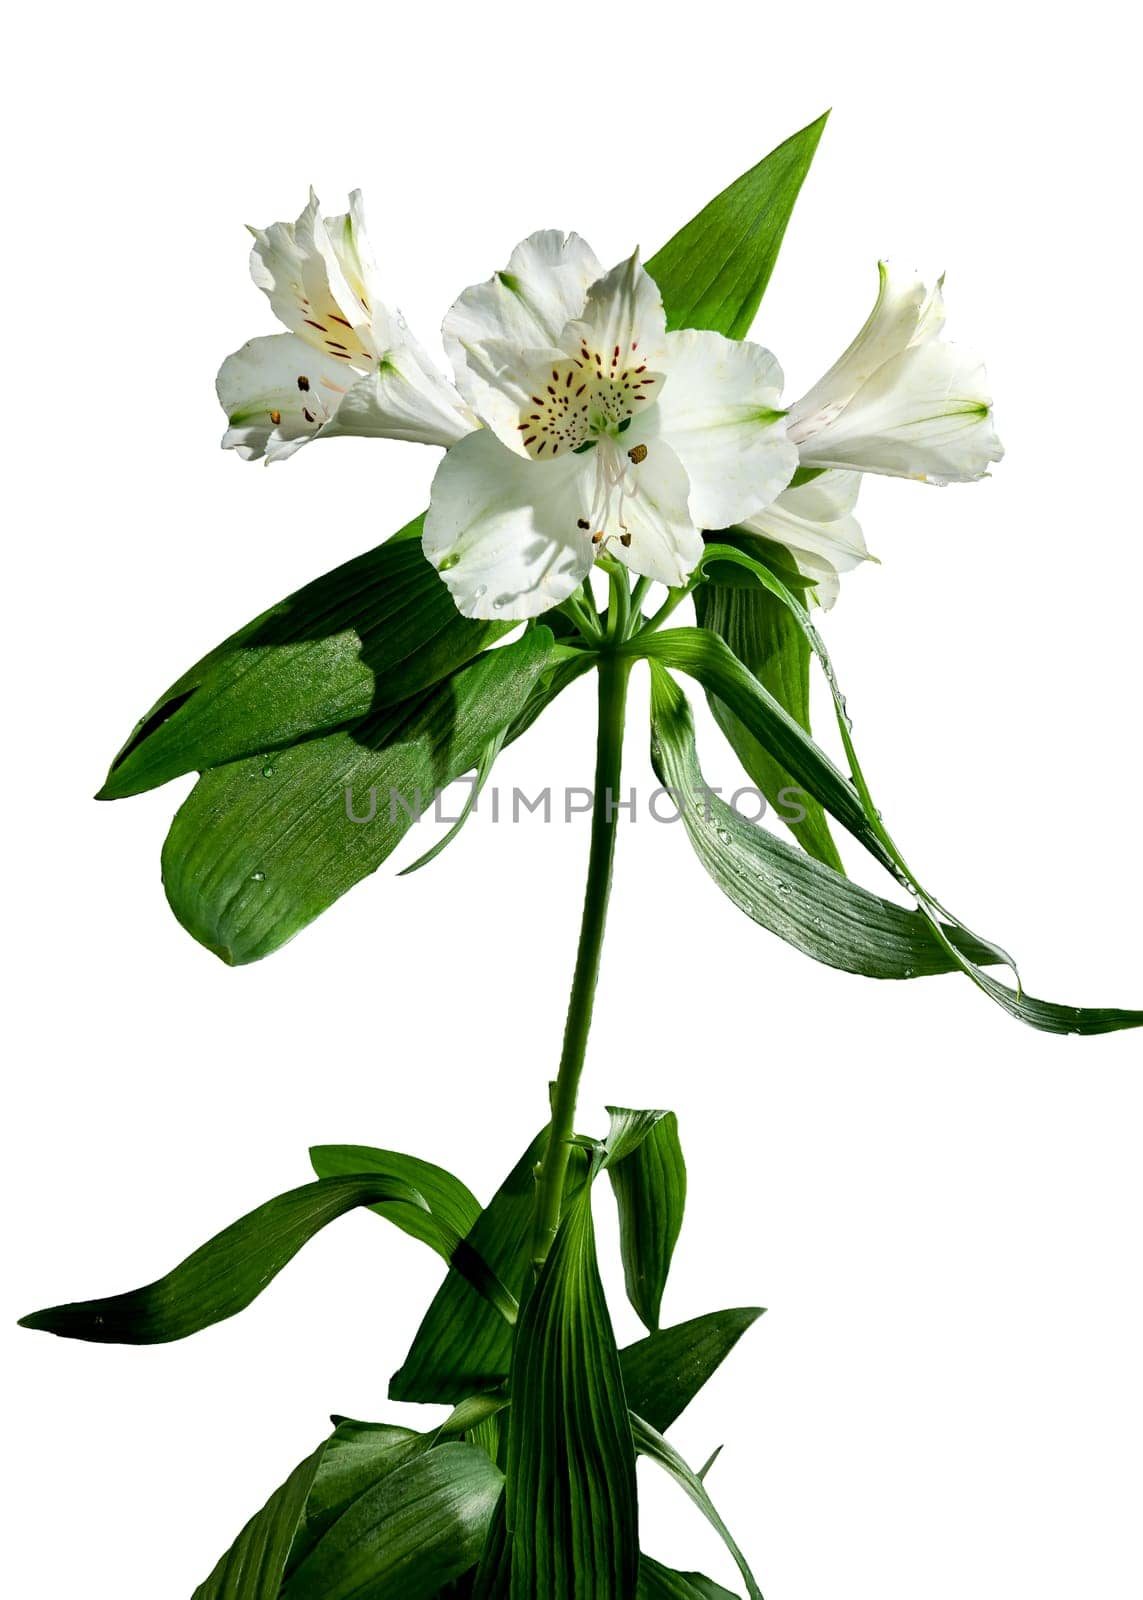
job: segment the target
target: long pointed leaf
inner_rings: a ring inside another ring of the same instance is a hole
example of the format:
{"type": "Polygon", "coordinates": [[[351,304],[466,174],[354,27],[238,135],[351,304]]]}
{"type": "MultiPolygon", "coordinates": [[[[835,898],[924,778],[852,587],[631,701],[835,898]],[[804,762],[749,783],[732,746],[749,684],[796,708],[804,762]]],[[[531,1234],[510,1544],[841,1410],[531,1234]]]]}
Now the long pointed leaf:
{"type": "Polygon", "coordinates": [[[701,1480],[689,1467],[673,1446],[644,1420],[632,1413],[631,1420],[632,1431],[637,1452],[656,1462],[679,1484],[719,1534],[739,1569],[751,1600],[763,1600],[762,1594],[746,1560],[715,1507],[701,1480]]]}
{"type": "MultiPolygon", "coordinates": [[[[403,1366],[391,1380],[388,1393],[393,1400],[453,1404],[471,1394],[502,1384],[510,1369],[513,1330],[507,1321],[479,1297],[459,1270],[452,1269],[447,1276],[424,1317],[403,1366]]],[[[529,1243],[534,1209],[534,1169],[546,1145],[546,1129],[532,1142],[467,1234],[467,1242],[518,1299],[522,1296],[530,1269],[529,1243]]]]}
{"type": "MultiPolygon", "coordinates": [[[[841,970],[879,979],[904,979],[957,971],[960,963],[936,938],[919,909],[906,909],[859,886],[746,819],[705,787],[697,759],[692,715],[684,695],[660,666],[652,664],[652,758],[657,774],[679,803],[689,839],[707,872],[728,897],[754,921],[809,956],[841,970]]],[[[996,961],[993,950],[950,925],[948,938],[979,962],[996,961]]]]}
{"type": "MultiPolygon", "coordinates": [[[[798,623],[819,660],[834,700],[837,723],[852,775],[851,782],[863,810],[869,832],[863,841],[914,897],[937,942],[971,980],[1011,1016],[1041,1030],[1057,1033],[1095,1034],[1143,1026],[1143,1012],[1111,1008],[1080,1008],[1038,1000],[1025,994],[1021,986],[1014,991],[984,971],[969,946],[980,942],[920,883],[885,826],[880,809],[875,804],[855,749],[846,701],[822,639],[804,606],[772,570],[734,547],[708,546],[704,559],[729,560],[750,571],[767,590],[780,599],[798,623]],[[940,918],[948,918],[969,939],[954,938],[940,918]]],[[[1013,959],[998,945],[988,944],[993,956],[1009,965],[1020,982],[1013,959]]]]}
{"type": "Polygon", "coordinates": [[[277,1600],[291,1547],[326,1446],[324,1444],[301,1464],[247,1524],[204,1582],[195,1589],[192,1600],[277,1600]]]}
{"type": "Polygon", "coordinates": [[[648,261],[647,269],[662,291],[670,328],[689,327],[711,329],[733,338],[745,338],[768,284],[796,198],[811,163],[828,116],[828,112],[784,142],[710,202],[648,261]]]}
{"type": "Polygon", "coordinates": [[[285,1575],[287,1580],[333,1525],[360,1496],[386,1476],[429,1448],[430,1440],[412,1430],[392,1425],[361,1423],[342,1418],[322,1449],[319,1464],[290,1550],[285,1575]]]}
{"type": "Polygon", "coordinates": [[[628,1298],[642,1321],[652,1331],[658,1329],[661,1303],[675,1246],[682,1226],[686,1194],[686,1170],[678,1135],[677,1117],[670,1112],[663,1114],[636,1148],[620,1159],[608,1162],[608,1172],[619,1211],[621,1253],[628,1298]]]}
{"type": "Polygon", "coordinates": [[[722,1363],[748,1328],[764,1314],[762,1308],[737,1308],[711,1313],[658,1331],[620,1351],[620,1360],[629,1407],[661,1433],[669,1428],[722,1363]]]}
{"type": "Polygon", "coordinates": [[[886,866],[888,861],[852,784],[718,636],[702,628],[681,628],[640,636],[627,649],[694,677],[705,689],[719,697],[750,731],[812,796],[886,866]]]}
{"type": "Polygon", "coordinates": [[[352,1501],[293,1572],[282,1592],[282,1600],[432,1600],[443,1586],[464,1574],[478,1559],[503,1482],[500,1472],[480,1448],[460,1442],[446,1444],[420,1455],[395,1469],[352,1501]]]}
{"type": "Polygon", "coordinates": [[[518,714],[551,654],[552,636],[546,628],[535,628],[517,642],[488,653],[421,698],[347,729],[299,744],[263,760],[235,762],[205,774],[175,817],[163,851],[163,879],[169,901],[180,922],[197,940],[230,964],[243,964],[271,954],[387,858],[410,827],[418,806],[429,807],[436,792],[475,766],[488,740],[518,714]]]}
{"type": "Polygon", "coordinates": [[[357,1146],[323,1146],[310,1149],[311,1161],[320,1178],[376,1172],[403,1178],[415,1187],[425,1204],[416,1206],[387,1205],[370,1208],[412,1236],[428,1244],[465,1278],[499,1316],[514,1324],[519,1303],[466,1238],[480,1213],[479,1204],[459,1179],[430,1163],[398,1153],[357,1146]]]}
{"type": "Polygon", "coordinates": [[[502,1494],[493,1513],[485,1543],[473,1581],[471,1600],[507,1600],[511,1581],[511,1545],[507,1531],[504,1493],[502,1494]]]}
{"type": "Polygon", "coordinates": [[[520,1321],[513,1358],[506,1486],[506,1524],[511,1543],[511,1600],[616,1600],[635,1591],[639,1561],[634,1451],[619,1360],[596,1259],[589,1184],[570,1205],[520,1321]]]}
{"type": "Polygon", "coordinates": [[[322,1179],[378,1172],[403,1179],[419,1192],[432,1215],[427,1215],[423,1206],[403,1207],[392,1202],[373,1208],[380,1215],[414,1237],[428,1244],[448,1259],[450,1254],[442,1226],[459,1239],[466,1236],[481,1213],[479,1203],[463,1182],[445,1169],[419,1158],[392,1151],[357,1145],[325,1145],[313,1146],[308,1153],[316,1175],[322,1179]]]}
{"type": "Polygon", "coordinates": [[[404,700],[436,684],[516,624],[464,619],[419,546],[423,517],[417,517],[389,541],[315,580],[247,624],[177,679],[140,722],[113,763],[100,798],[115,799],[145,791],[182,774],[283,747],[315,731],[350,722],[404,700]]]}
{"type": "Polygon", "coordinates": [[[21,1326],[87,1341],[132,1344],[153,1344],[181,1339],[243,1311],[317,1232],[352,1209],[387,1201],[416,1205],[420,1196],[406,1181],[376,1174],[324,1180],[289,1191],[248,1214],[208,1241],[162,1279],[139,1289],[107,1298],[46,1308],[21,1319],[21,1326]]]}
{"type": "Polygon", "coordinates": [[[738,1600],[731,1592],[699,1573],[686,1573],[667,1568],[644,1554],[641,1559],[637,1600],[738,1600]]]}
{"type": "Polygon", "coordinates": [[[633,1156],[663,1120],[673,1114],[661,1109],[636,1109],[620,1107],[608,1107],[609,1129],[606,1139],[598,1149],[596,1171],[611,1168],[633,1156]]]}
{"type": "MultiPolygon", "coordinates": [[[[761,587],[730,587],[710,583],[701,585],[694,595],[698,624],[719,635],[762,684],[806,732],[810,734],[810,647],[803,633],[784,605],[761,587]]],[[[807,794],[802,802],[803,820],[792,820],[781,798],[784,791],[794,786],[792,777],[716,696],[709,699],[712,712],[747,773],[807,853],[838,871],[844,870],[822,806],[807,794]]]]}

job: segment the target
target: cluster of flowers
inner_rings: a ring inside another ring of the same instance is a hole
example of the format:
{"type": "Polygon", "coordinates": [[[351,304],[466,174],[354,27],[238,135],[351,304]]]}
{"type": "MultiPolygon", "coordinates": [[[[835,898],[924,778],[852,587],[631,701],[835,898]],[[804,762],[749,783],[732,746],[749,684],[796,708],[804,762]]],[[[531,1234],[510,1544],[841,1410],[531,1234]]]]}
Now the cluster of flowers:
{"type": "Polygon", "coordinates": [[[424,549],[465,616],[508,619],[534,617],[569,599],[604,551],[640,575],[673,587],[686,583],[702,552],[702,530],[741,526],[786,548],[812,585],[816,604],[832,605],[841,574],[869,557],[854,511],[861,474],[869,472],[939,483],[979,479],[1000,456],[983,365],[973,353],[942,339],[942,291],[882,267],[874,311],[846,351],[810,391],[788,409],[781,406],[782,372],[773,354],[756,344],[694,329],[667,331],[661,295],[636,254],[605,272],[583,238],[547,229],[518,244],[504,270],[463,292],[444,320],[443,336],[454,379],[441,374],[398,313],[383,304],[356,191],[346,215],[323,219],[315,196],[297,220],[254,231],[251,272],[289,333],[252,339],[222,364],[217,391],[230,423],[222,443],[248,459],[282,460],[314,438],[348,433],[444,446],[424,526],[424,549]]]}

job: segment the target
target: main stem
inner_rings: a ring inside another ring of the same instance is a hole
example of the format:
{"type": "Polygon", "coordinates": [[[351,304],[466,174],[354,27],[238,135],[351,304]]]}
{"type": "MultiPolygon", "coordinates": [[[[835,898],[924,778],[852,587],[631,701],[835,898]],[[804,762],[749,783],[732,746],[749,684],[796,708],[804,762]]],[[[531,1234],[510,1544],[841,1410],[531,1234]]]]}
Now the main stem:
{"type": "Polygon", "coordinates": [[[545,1261],[559,1227],[564,1184],[570,1157],[579,1084],[584,1063],[600,965],[615,848],[626,696],[631,660],[608,652],[600,655],[598,667],[598,730],[590,850],[580,936],[559,1068],[552,1092],[550,1135],[538,1178],[532,1255],[537,1268],[545,1261]]]}

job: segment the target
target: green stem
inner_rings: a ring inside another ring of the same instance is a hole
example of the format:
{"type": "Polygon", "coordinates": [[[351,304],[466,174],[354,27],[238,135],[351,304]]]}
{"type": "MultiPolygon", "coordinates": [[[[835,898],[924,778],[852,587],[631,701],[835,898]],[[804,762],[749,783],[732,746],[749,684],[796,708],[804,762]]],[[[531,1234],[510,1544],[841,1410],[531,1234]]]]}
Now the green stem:
{"type": "Polygon", "coordinates": [[[689,583],[683,586],[669,590],[667,598],[657,611],[643,622],[638,631],[648,633],[658,630],[679,605],[694,591],[689,583]]]}
{"type": "Polygon", "coordinates": [[[618,820],[619,789],[626,694],[632,660],[609,652],[600,656],[598,668],[598,724],[596,766],[589,861],[580,935],[558,1074],[552,1092],[550,1132],[546,1152],[538,1175],[532,1255],[537,1268],[544,1262],[558,1231],[565,1180],[570,1157],[579,1084],[585,1059],[602,950],[618,820]]]}
{"type": "Polygon", "coordinates": [[[643,623],[642,608],[642,603],[654,580],[644,576],[640,576],[637,581],[632,592],[630,601],[632,616],[639,625],[643,623]]]}

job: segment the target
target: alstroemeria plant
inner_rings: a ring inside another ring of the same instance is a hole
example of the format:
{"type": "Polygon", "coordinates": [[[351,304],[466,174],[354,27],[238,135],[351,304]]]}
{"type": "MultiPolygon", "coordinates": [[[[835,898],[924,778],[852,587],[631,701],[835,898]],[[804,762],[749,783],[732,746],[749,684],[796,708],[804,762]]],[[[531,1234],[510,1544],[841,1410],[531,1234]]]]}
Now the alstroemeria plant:
{"type": "Polygon", "coordinates": [[[392,1398],[452,1408],[426,1431],[341,1420],[242,1531],[194,1600],[706,1600],[731,1593],[699,1574],[670,1570],[641,1548],[634,1462],[641,1453],[664,1467],[721,1534],[750,1600],[761,1600],[755,1573],[666,1431],[760,1311],[719,1310],[664,1329],[659,1312],[685,1204],[685,1167],[673,1114],[612,1108],[605,1136],[577,1133],[577,1111],[611,882],[628,683],[637,664],[650,672],[652,764],[709,876],[752,921],[822,963],[871,978],[906,980],[959,970],[1010,1014],[1045,1031],[1097,1033],[1141,1025],[1143,1012],[1043,1003],[993,975],[1012,958],[949,913],[906,860],[873,796],[816,616],[836,600],[840,576],[869,557],[854,508],[864,472],[942,484],[980,480],[1001,455],[980,360],[942,337],[942,290],[882,269],[877,305],[851,345],[806,396],[787,405],[775,356],[747,338],[825,118],[802,130],[721,194],[644,265],[636,252],[606,270],[578,234],[534,232],[487,282],[464,290],[443,321],[448,379],[385,300],[356,193],[345,215],[325,220],[314,197],[296,221],[255,230],[251,269],[287,332],[255,338],[224,361],[218,379],[228,446],[249,459],[282,460],[313,439],[348,433],[438,446],[427,511],[383,543],[265,612],[194,665],[145,715],[112,765],[101,798],[120,798],[197,771],[163,849],[163,882],[174,914],[200,943],[236,967],[271,954],[392,854],[427,800],[456,778],[473,777],[469,813],[497,757],[586,672],[598,682],[595,800],[580,942],[548,1120],[486,1207],[453,1175],[420,1158],[357,1144],[313,1149],[317,1180],[269,1202],[218,1235],[157,1283],[129,1294],[37,1312],[26,1323],[67,1337],[134,1344],[179,1339],[241,1311],[317,1230],[364,1205],[443,1257],[448,1271],[390,1388],[392,1398]],[[775,803],[796,793],[790,840],[744,819],[703,784],[690,708],[677,674],[696,679],[751,780],[775,803]],[[648,1335],[619,1350],[597,1268],[592,1216],[593,1181],[606,1170],[617,1201],[627,1293],[648,1335]],[[840,755],[832,758],[810,734],[809,675],[816,660],[835,702],[840,755]],[[886,871],[891,896],[860,888],[845,873],[832,828],[839,827],[886,871]],[[691,599],[698,625],[662,626],[691,599]]]}

